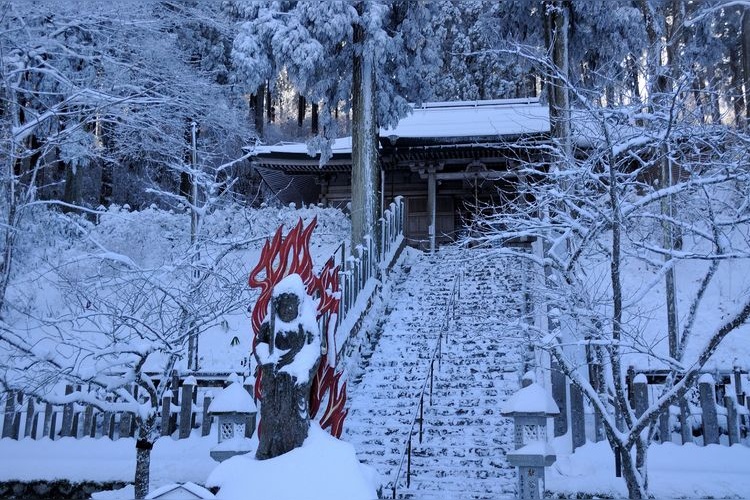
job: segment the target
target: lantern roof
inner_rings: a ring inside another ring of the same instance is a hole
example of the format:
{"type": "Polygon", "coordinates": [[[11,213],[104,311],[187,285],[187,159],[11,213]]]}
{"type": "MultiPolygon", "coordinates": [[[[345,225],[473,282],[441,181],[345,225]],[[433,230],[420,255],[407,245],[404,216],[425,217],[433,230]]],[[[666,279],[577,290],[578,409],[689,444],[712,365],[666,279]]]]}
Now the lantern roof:
{"type": "Polygon", "coordinates": [[[507,400],[501,410],[502,416],[512,416],[520,414],[525,414],[554,416],[560,413],[559,409],[553,398],[549,394],[544,387],[537,383],[533,383],[516,392],[507,400]]]}
{"type": "Polygon", "coordinates": [[[209,413],[216,414],[223,414],[227,413],[244,414],[257,413],[257,408],[252,397],[242,385],[239,381],[231,383],[228,387],[223,389],[211,403],[209,407],[209,413]]]}

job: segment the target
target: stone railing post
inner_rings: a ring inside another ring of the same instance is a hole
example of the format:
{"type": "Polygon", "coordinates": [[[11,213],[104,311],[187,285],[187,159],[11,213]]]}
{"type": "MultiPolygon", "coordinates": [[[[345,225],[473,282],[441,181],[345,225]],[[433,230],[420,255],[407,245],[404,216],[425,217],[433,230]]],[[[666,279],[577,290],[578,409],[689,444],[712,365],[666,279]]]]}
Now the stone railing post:
{"type": "Polygon", "coordinates": [[[184,439],[189,437],[192,430],[192,416],[193,392],[198,384],[195,377],[189,375],[183,382],[180,400],[179,434],[179,439],[184,439]]]}
{"type": "Polygon", "coordinates": [[[703,374],[699,380],[699,391],[702,414],[703,430],[704,446],[710,444],[719,444],[719,431],[718,418],[716,406],[715,383],[713,376],[709,374],[703,374]]]}

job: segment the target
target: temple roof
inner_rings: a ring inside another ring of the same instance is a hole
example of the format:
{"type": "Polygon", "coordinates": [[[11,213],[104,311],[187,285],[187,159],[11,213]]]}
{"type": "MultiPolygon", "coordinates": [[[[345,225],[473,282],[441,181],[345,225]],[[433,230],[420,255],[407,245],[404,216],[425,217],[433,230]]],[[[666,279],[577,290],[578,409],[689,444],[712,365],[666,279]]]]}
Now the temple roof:
{"type": "MultiPolygon", "coordinates": [[[[401,119],[395,127],[380,129],[380,150],[391,150],[403,147],[409,148],[427,146],[431,149],[445,147],[447,156],[464,155],[463,148],[491,150],[504,142],[521,137],[539,137],[550,133],[549,108],[539,103],[537,98],[475,101],[436,102],[414,107],[411,114],[401,119]]],[[[331,149],[332,155],[323,167],[319,166],[319,153],[310,153],[306,143],[281,143],[273,145],[256,146],[253,150],[256,165],[293,174],[317,171],[348,171],[351,167],[352,137],[343,137],[335,140],[331,149]]]]}

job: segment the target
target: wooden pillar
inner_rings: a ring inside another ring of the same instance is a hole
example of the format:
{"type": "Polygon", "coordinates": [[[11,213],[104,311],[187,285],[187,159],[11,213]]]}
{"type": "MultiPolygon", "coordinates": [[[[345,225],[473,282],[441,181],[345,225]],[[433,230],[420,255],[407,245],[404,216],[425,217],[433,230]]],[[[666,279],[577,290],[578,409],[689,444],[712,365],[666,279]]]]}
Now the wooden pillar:
{"type": "Polygon", "coordinates": [[[436,172],[435,167],[428,167],[428,198],[427,202],[428,206],[428,222],[429,248],[431,253],[435,253],[436,247],[436,193],[437,189],[436,172]]]}

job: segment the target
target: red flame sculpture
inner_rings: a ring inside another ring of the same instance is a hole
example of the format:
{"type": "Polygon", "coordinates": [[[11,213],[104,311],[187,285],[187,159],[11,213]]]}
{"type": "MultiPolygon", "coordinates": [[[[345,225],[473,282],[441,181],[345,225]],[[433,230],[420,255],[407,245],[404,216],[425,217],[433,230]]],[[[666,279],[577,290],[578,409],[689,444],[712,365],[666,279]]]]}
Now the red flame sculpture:
{"type": "MultiPolygon", "coordinates": [[[[326,396],[328,401],[320,422],[322,429],[330,428],[330,433],[336,437],[340,437],[347,412],[344,407],[346,400],[346,381],[339,387],[342,372],[337,370],[337,349],[335,343],[336,322],[340,299],[339,290],[339,268],[331,256],[317,277],[313,271],[313,264],[309,246],[311,235],[318,221],[315,217],[306,228],[301,220],[284,238],[282,232],[283,227],[279,227],[273,237],[264,244],[258,264],[250,273],[248,282],[251,287],[260,288],[261,293],[252,311],[252,322],[253,336],[252,349],[255,350],[260,327],[267,314],[274,286],[289,274],[298,274],[307,288],[307,293],[314,297],[318,298],[317,319],[325,318],[323,326],[327,351],[312,382],[309,413],[311,418],[315,418],[326,396]]],[[[254,391],[256,399],[260,399],[261,376],[258,369],[254,391]]]]}

